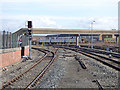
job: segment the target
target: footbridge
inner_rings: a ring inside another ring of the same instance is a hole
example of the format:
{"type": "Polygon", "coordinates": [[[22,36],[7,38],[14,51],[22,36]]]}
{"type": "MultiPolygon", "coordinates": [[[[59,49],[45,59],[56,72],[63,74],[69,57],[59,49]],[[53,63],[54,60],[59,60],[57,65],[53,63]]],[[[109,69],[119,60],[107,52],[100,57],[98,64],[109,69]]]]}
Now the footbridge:
{"type": "MultiPolygon", "coordinates": [[[[63,29],[49,28],[32,28],[32,33],[35,34],[76,34],[76,43],[78,46],[78,39],[81,34],[92,34],[90,35],[95,34],[99,34],[99,40],[102,40],[103,36],[106,35],[117,36],[118,37],[119,36],[119,32],[116,30],[96,30],[82,29],[63,29]]],[[[28,28],[22,28],[15,32],[16,33],[18,34],[16,35],[22,35],[20,34],[27,33],[28,32],[28,28]]]]}

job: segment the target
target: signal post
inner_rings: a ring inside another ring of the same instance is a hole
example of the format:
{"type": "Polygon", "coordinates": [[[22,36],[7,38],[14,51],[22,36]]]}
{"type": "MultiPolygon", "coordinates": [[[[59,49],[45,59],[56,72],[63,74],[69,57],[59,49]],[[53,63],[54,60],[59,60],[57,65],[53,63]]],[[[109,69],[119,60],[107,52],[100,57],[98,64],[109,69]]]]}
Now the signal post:
{"type": "Polygon", "coordinates": [[[28,21],[28,29],[29,41],[29,59],[33,59],[31,57],[31,45],[32,33],[32,21],[28,21]]]}

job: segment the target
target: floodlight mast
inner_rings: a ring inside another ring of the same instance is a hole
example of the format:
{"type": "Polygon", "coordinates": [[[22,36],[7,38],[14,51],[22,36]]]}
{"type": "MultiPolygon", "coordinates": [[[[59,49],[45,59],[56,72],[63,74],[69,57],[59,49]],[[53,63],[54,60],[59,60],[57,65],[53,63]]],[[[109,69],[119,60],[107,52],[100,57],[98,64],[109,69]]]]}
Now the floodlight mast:
{"type": "Polygon", "coordinates": [[[93,49],[93,33],[92,33],[93,27],[93,23],[95,23],[95,21],[92,21],[91,24],[91,36],[92,34],[91,42],[91,49],[93,49]]]}

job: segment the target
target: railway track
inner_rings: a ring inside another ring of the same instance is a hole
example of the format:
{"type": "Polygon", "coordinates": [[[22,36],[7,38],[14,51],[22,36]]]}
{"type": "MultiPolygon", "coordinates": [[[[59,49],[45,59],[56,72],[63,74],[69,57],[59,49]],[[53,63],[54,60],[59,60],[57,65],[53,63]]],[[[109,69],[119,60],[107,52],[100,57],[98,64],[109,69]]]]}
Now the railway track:
{"type": "Polygon", "coordinates": [[[113,56],[111,57],[119,58],[120,60],[120,54],[118,53],[108,51],[96,49],[92,49],[88,48],[80,47],[80,49],[85,50],[92,52],[98,53],[101,54],[109,55],[110,54],[113,56]]]}
{"type": "Polygon", "coordinates": [[[14,77],[18,75],[22,72],[26,70],[24,69],[28,69],[29,68],[36,63],[42,58],[46,55],[44,51],[34,50],[32,50],[32,54],[36,56],[33,56],[32,60],[29,60],[28,58],[28,60],[24,58],[24,59],[21,60],[21,61],[9,66],[8,68],[7,66],[7,70],[3,71],[2,70],[2,75],[0,75],[1,80],[2,84],[5,84],[6,83],[14,77]]]}
{"type": "Polygon", "coordinates": [[[118,71],[120,71],[120,61],[109,58],[98,54],[99,53],[92,52],[78,48],[68,47],[61,47],[67,49],[77,52],[78,52],[84,55],[94,59],[112,68],[118,71]]]}
{"type": "Polygon", "coordinates": [[[30,88],[36,87],[35,86],[40,78],[44,75],[47,70],[52,64],[57,57],[56,52],[58,50],[53,51],[49,51],[44,49],[34,48],[33,49],[39,50],[45,53],[46,53],[44,57],[42,58],[32,66],[31,67],[20,74],[16,76],[12,79],[6,83],[2,86],[2,90],[4,88],[27,88],[25,89],[30,88]]]}
{"type": "MultiPolygon", "coordinates": [[[[111,53],[112,57],[120,59],[120,53],[117,53],[117,52],[110,52],[110,51],[100,50],[100,49],[91,49],[91,48],[86,48],[86,47],[79,47],[79,48],[75,46],[69,46],[69,47],[71,47],[71,48],[77,48],[78,49],[86,50],[90,52],[95,52],[95,53],[104,54],[104,55],[110,55],[111,53]]],[[[66,47],[66,46],[61,46],[61,45],[58,45],[54,47],[66,47]]],[[[67,46],[68,47],[68,46],[67,46]]]]}
{"type": "MultiPolygon", "coordinates": [[[[106,47],[105,45],[103,46],[94,46],[93,45],[94,49],[101,50],[106,50],[107,45],[106,47]]],[[[115,52],[118,52],[118,48],[120,47],[117,46],[110,46],[109,49],[115,52]]],[[[82,47],[89,48],[89,45],[79,45],[82,47]]]]}
{"type": "MultiPolygon", "coordinates": [[[[31,62],[25,62],[25,61],[27,61],[27,59],[25,60],[25,59],[22,59],[20,62],[18,62],[10,66],[8,71],[6,70],[6,71],[2,72],[2,75],[6,76],[8,74],[12,73],[12,72],[16,72],[16,70],[19,70],[21,67],[24,67],[26,65],[27,66],[27,65],[31,65],[38,61],[38,59],[42,58],[45,55],[45,52],[44,51],[41,51],[44,54],[42,55],[39,53],[40,51],[37,50],[37,51],[35,50],[37,52],[37,55],[38,57],[33,58],[34,61],[32,63],[31,62]],[[18,65],[18,64],[20,64],[18,65]],[[24,63],[23,63],[24,62],[24,63]]],[[[3,78],[0,76],[1,78],[3,78]]]]}

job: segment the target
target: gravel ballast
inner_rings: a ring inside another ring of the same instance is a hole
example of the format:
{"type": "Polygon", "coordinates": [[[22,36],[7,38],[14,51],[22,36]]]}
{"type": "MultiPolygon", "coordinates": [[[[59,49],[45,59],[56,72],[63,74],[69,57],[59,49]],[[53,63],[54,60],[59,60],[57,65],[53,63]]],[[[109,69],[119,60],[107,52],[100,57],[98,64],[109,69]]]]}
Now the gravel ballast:
{"type": "MultiPolygon", "coordinates": [[[[59,48],[57,52],[58,56],[58,57],[43,76],[39,81],[36,87],[34,88],[79,88],[83,89],[84,88],[88,89],[90,88],[93,90],[93,87],[95,90],[98,89],[98,84],[95,82],[93,81],[97,80],[101,86],[105,89],[116,88],[118,87],[118,80],[119,74],[118,76],[118,71],[115,70],[95,60],[85,56],[79,53],[77,53],[73,51],[60,48],[59,48]],[[86,68],[87,69],[83,69],[77,59],[74,57],[78,56],[83,63],[85,64],[86,68]]],[[[18,64],[14,64],[10,66],[6,67],[8,68],[8,71],[4,71],[0,78],[2,78],[2,81],[3,83],[12,78],[16,74],[14,73],[18,73],[18,74],[24,70],[23,67],[27,69],[29,67],[34,63],[35,63],[39,55],[41,58],[44,54],[41,52],[36,51],[38,50],[33,50],[32,54],[32,58],[34,58],[34,60],[30,60],[23,62],[19,62],[18,64]],[[22,64],[26,66],[20,67],[20,66],[22,64]],[[13,67],[17,65],[17,67],[13,67]]],[[[42,47],[42,48],[48,49],[51,51],[55,50],[54,49],[53,47],[42,47]]],[[[39,68],[41,68],[40,65],[39,68]]]]}
{"type": "Polygon", "coordinates": [[[98,85],[93,81],[97,80],[104,89],[107,88],[117,88],[118,82],[118,71],[115,70],[99,62],[88,57],[82,55],[82,54],[74,52],[69,50],[59,49],[58,52],[59,57],[53,64],[53,65],[44,76],[39,82],[39,85],[38,83],[37,88],[98,88],[98,85]],[[80,58],[84,63],[86,65],[87,69],[82,69],[78,61],[76,60],[75,60],[74,56],[78,55],[77,56],[81,57],[80,58]],[[69,57],[72,56],[74,57],[69,57]]]}

